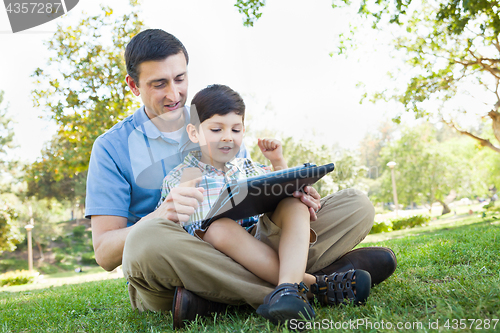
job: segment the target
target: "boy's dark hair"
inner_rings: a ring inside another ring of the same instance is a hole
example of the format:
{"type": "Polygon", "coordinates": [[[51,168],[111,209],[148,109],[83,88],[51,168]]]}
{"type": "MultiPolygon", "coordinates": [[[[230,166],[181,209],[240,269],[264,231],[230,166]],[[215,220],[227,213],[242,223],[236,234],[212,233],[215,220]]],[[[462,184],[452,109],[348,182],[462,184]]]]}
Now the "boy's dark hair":
{"type": "Polygon", "coordinates": [[[128,75],[135,81],[137,86],[139,85],[139,65],[144,62],[147,61],[163,60],[170,56],[183,52],[186,59],[186,63],[188,63],[189,59],[187,51],[182,43],[174,36],[160,29],[147,29],[134,36],[125,48],[125,61],[128,75]]]}
{"type": "Polygon", "coordinates": [[[214,85],[210,85],[198,92],[193,98],[191,104],[190,115],[191,123],[196,126],[215,115],[225,115],[231,112],[235,112],[237,115],[241,115],[244,121],[245,109],[245,105],[243,100],[238,93],[227,86],[223,85],[215,84],[214,85]]]}

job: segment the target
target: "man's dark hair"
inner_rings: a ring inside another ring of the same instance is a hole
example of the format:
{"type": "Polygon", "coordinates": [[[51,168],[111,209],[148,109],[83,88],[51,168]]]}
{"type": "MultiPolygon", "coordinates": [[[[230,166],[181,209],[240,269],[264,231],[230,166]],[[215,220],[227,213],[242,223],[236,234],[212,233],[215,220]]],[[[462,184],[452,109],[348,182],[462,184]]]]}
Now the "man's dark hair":
{"type": "Polygon", "coordinates": [[[147,29],[134,36],[125,49],[125,61],[128,75],[135,81],[137,86],[139,85],[139,65],[146,61],[156,61],[165,59],[170,56],[183,52],[186,59],[186,63],[188,63],[189,59],[187,51],[182,43],[174,36],[160,29],[147,29]]]}
{"type": "Polygon", "coordinates": [[[216,84],[210,85],[198,92],[193,98],[191,103],[190,118],[193,125],[198,126],[206,120],[215,115],[225,115],[231,112],[235,112],[237,115],[241,115],[244,121],[245,109],[245,105],[242,98],[238,93],[227,86],[223,85],[216,84]]]}

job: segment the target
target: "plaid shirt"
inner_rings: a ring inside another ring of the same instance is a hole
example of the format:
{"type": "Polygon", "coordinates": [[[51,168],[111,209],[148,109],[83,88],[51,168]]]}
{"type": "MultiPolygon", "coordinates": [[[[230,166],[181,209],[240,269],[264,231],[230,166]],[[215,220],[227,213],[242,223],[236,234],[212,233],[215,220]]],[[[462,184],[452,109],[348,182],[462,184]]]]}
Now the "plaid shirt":
{"type": "MultiPolygon", "coordinates": [[[[226,163],[226,172],[221,171],[210,165],[204,163],[200,161],[201,155],[201,151],[195,151],[188,154],[182,163],[169,172],[169,173],[164,179],[161,191],[161,197],[157,207],[163,202],[173,188],[179,186],[182,174],[184,168],[199,168],[202,173],[202,180],[199,186],[204,188],[204,199],[188,222],[182,224],[188,233],[193,234],[195,230],[200,229],[201,223],[210,210],[212,206],[216,201],[221,191],[225,184],[232,180],[237,180],[264,174],[272,171],[270,167],[254,162],[246,158],[236,158],[231,161],[226,163]]],[[[258,220],[259,216],[258,215],[235,221],[246,228],[253,226],[258,220]]]]}

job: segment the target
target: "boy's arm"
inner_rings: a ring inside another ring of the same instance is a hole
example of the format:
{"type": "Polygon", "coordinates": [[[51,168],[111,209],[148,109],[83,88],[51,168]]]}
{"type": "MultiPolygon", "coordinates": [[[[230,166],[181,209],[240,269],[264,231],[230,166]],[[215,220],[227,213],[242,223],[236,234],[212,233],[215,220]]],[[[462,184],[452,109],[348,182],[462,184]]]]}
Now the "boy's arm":
{"type": "Polygon", "coordinates": [[[274,170],[276,171],[288,168],[287,164],[283,156],[282,145],[280,141],[276,139],[258,139],[258,145],[261,151],[266,158],[270,161],[272,165],[274,170]]]}

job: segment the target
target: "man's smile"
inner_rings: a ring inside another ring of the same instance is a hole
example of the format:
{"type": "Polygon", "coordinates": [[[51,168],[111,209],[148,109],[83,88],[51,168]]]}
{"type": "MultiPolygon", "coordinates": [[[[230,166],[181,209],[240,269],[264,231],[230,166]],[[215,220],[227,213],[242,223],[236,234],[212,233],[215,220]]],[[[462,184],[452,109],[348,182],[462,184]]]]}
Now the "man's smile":
{"type": "Polygon", "coordinates": [[[164,105],[164,107],[165,107],[171,111],[172,111],[178,108],[178,107],[180,103],[180,101],[177,102],[172,104],[164,105]]]}

